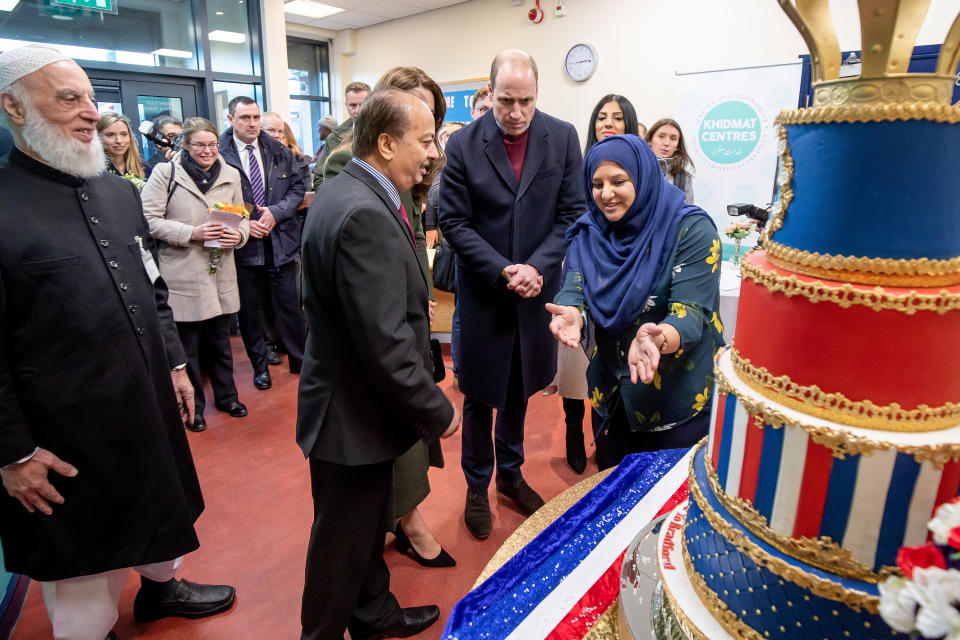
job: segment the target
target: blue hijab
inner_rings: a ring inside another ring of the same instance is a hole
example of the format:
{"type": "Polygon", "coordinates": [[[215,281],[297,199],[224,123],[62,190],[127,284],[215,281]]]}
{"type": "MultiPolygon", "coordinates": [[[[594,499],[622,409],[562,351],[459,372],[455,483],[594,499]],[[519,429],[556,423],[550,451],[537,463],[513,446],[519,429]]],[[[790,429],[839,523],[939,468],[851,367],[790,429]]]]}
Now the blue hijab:
{"type": "Polygon", "coordinates": [[[607,332],[619,332],[631,325],[640,317],[657,282],[670,267],[668,263],[681,222],[688,215],[702,215],[710,219],[709,215],[698,207],[684,203],[685,193],[665,180],[655,156],[646,142],[633,134],[605,138],[592,147],[585,158],[583,183],[589,210],[568,229],[566,236],[569,243],[566,262],[566,269],[581,272],[583,290],[592,319],[607,332]],[[613,161],[625,170],[633,182],[636,194],[634,202],[619,221],[610,223],[594,201],[592,194],[592,177],[602,161],[613,161]]]}

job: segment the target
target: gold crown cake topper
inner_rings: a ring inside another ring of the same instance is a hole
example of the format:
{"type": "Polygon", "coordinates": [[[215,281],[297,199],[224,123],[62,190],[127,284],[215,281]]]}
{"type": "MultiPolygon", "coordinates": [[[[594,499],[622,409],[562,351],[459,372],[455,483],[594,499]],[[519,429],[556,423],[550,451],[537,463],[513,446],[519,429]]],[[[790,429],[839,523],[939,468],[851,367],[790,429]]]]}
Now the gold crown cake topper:
{"type": "Polygon", "coordinates": [[[815,107],[905,102],[950,104],[957,66],[960,61],[960,14],[956,17],[947,34],[934,73],[907,73],[917,36],[932,0],[858,0],[862,41],[862,67],[860,76],[840,78],[841,51],[829,10],[829,0],[778,0],[781,7],[799,31],[811,54],[815,107]]]}

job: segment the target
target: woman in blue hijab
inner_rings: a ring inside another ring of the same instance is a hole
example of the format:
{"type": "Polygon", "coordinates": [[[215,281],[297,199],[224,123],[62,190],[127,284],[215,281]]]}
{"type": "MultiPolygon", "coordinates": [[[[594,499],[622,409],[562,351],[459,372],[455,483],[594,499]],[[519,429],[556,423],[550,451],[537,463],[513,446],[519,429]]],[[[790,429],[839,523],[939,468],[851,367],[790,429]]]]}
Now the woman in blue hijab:
{"type": "Polygon", "coordinates": [[[559,342],[576,349],[583,343],[591,360],[587,374],[592,404],[601,420],[594,425],[597,463],[601,469],[616,465],[629,453],[691,446],[707,434],[713,383],[713,356],[723,341],[719,312],[720,241],[713,221],[702,209],[684,203],[684,193],[665,180],[650,146],[635,136],[614,136],[595,143],[585,158],[583,183],[590,209],[566,232],[569,243],[564,286],[548,309],[553,315],[550,327],[559,342]]]}

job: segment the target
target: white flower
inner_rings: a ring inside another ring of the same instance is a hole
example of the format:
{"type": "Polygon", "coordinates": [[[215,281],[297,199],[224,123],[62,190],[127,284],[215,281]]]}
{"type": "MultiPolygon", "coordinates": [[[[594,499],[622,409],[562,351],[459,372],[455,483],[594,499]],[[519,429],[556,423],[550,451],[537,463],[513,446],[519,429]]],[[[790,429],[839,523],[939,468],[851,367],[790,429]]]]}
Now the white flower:
{"type": "Polygon", "coordinates": [[[910,633],[915,629],[917,603],[914,598],[916,591],[904,577],[892,576],[879,585],[880,599],[879,612],[884,621],[892,628],[903,633],[910,633]]]}
{"type": "Polygon", "coordinates": [[[944,503],[936,510],[934,518],[928,522],[927,528],[933,533],[934,542],[941,545],[948,543],[950,531],[954,528],[960,525],[960,503],[944,503]]]}
{"type": "Polygon", "coordinates": [[[920,606],[916,616],[916,629],[924,637],[946,637],[951,640],[960,640],[960,612],[955,606],[960,600],[960,572],[953,570],[945,570],[934,567],[914,570],[912,587],[907,587],[915,592],[908,596],[916,599],[920,606]]]}

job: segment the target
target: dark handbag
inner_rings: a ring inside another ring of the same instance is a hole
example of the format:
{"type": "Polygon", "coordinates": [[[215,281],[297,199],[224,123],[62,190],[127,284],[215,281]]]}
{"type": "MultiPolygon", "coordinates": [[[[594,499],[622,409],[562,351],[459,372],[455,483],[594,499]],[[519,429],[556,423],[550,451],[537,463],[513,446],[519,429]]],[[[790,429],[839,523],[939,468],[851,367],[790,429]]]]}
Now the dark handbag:
{"type": "Polygon", "coordinates": [[[444,380],[446,375],[446,368],[443,359],[441,346],[439,340],[435,339],[431,339],[430,342],[431,354],[433,366],[433,378],[434,382],[438,383],[444,380]]]}
{"type": "Polygon", "coordinates": [[[449,292],[455,292],[455,254],[449,243],[445,239],[441,239],[436,245],[436,250],[433,263],[433,287],[439,290],[449,292]]]}

